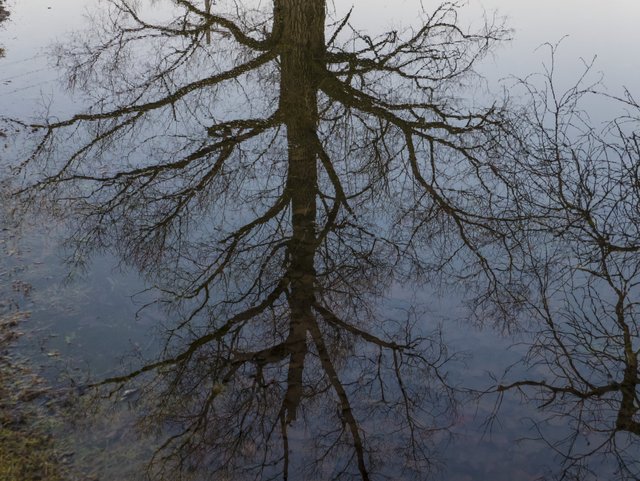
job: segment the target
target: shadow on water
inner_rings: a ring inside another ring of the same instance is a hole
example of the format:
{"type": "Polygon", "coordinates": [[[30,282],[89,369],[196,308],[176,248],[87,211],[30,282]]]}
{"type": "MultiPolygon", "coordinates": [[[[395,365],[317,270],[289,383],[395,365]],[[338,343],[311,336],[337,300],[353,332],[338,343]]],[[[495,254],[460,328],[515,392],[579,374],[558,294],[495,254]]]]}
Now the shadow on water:
{"type": "MultiPolygon", "coordinates": [[[[542,412],[532,429],[557,457],[553,472],[574,479],[597,479],[603,471],[624,480],[638,476],[638,326],[636,321],[639,241],[638,106],[630,94],[610,101],[624,104],[629,114],[597,132],[580,113],[580,101],[598,88],[580,83],[566,94],[554,95],[553,75],[518,83],[529,102],[492,101],[487,108],[470,107],[460,93],[475,82],[473,67],[508,31],[496,24],[469,35],[457,23],[457,6],[447,4],[422,15],[419,27],[372,37],[352,29],[348,18],[327,18],[324,0],[275,0],[272,10],[237,9],[233,1],[202,5],[185,0],[154,13],[168,20],[144,20],[150,12],[125,0],[113,0],[111,14],[98,20],[102,35],[78,38],[57,48],[58,63],[66,68],[69,85],[95,99],[87,111],[62,120],[52,117],[23,129],[25,146],[13,172],[21,180],[14,193],[26,209],[46,210],[57,222],[69,224],[67,243],[74,264],[82,264],[98,252],[110,252],[141,272],[154,293],[146,309],[160,306],[164,310],[162,346],[120,375],[93,380],[78,391],[91,393],[74,401],[87,412],[104,408],[103,394],[114,401],[115,422],[103,411],[95,418],[104,437],[91,443],[128,450],[137,426],[150,479],[427,479],[444,457],[464,463],[446,444],[460,419],[461,401],[500,402],[516,391],[542,412]],[[455,365],[436,320],[408,303],[393,305],[392,294],[429,284],[465,291],[469,321],[525,333],[529,349],[519,366],[472,389],[448,374],[455,365]]],[[[533,465],[527,475],[538,476],[544,467],[533,465]]]]}

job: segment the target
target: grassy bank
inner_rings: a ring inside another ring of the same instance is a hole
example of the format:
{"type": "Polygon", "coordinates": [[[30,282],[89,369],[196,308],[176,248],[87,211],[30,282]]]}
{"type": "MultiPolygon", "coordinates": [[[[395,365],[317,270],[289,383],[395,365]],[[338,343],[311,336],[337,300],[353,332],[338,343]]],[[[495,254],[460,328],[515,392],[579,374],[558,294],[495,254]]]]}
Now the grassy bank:
{"type": "Polygon", "coordinates": [[[64,458],[53,444],[51,436],[51,418],[47,415],[41,401],[47,393],[46,383],[31,369],[26,360],[21,360],[11,353],[10,346],[20,334],[20,327],[28,314],[16,311],[0,315],[0,481],[55,481],[69,479],[64,472],[64,458]]]}

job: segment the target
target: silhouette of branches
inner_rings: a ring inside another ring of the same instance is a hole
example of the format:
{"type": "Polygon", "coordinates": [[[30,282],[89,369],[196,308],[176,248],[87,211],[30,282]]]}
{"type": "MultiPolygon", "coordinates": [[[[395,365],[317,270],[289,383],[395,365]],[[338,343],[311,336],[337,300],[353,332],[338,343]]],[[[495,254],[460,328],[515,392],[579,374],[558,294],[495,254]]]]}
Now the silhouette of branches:
{"type": "Polygon", "coordinates": [[[521,141],[513,158],[522,174],[521,189],[535,215],[521,236],[527,248],[523,250],[522,273],[528,279],[529,293],[524,312],[532,322],[532,345],[525,362],[528,374],[515,381],[504,381],[494,388],[500,399],[508,391],[518,391],[538,403],[541,409],[549,414],[548,424],[538,426],[538,432],[563,459],[563,479],[599,479],[604,468],[610,479],[636,479],[640,473],[637,456],[639,446],[640,410],[638,358],[640,351],[640,333],[638,326],[639,221],[637,208],[640,197],[637,180],[640,155],[638,144],[639,106],[627,91],[627,97],[612,99],[627,112],[599,130],[593,126],[582,106],[587,96],[600,95],[597,84],[587,82],[590,64],[575,86],[566,91],[558,91],[554,75],[555,47],[551,47],[551,62],[542,77],[542,87],[533,77],[520,81],[531,101],[521,115],[521,141]],[[554,432],[550,425],[559,418],[571,431],[554,432]]]}
{"type": "Polygon", "coordinates": [[[104,383],[114,389],[139,381],[152,403],[145,421],[149,427],[160,425],[169,433],[150,466],[157,480],[203,465],[209,472],[286,479],[294,473],[318,473],[324,479],[366,479],[379,475],[424,476],[435,461],[432,438],[451,423],[456,403],[443,366],[450,360],[435,329],[417,328],[415,319],[394,320],[383,314],[380,303],[388,286],[416,273],[439,271],[428,264],[452,264],[455,254],[433,252],[433,261],[423,262],[418,241],[447,232],[446,223],[456,225],[456,251],[470,251],[481,276],[492,274],[477,238],[497,236],[492,204],[479,205],[489,192],[506,192],[510,186],[496,174],[496,136],[503,135],[501,106],[478,110],[465,107],[454,90],[472,73],[474,64],[506,32],[491,24],[478,33],[466,33],[457,23],[457,4],[446,4],[426,16],[418,29],[390,33],[374,40],[353,30],[345,17],[327,42],[324,1],[276,0],[268,13],[222,1],[209,10],[187,0],[177,0],[167,19],[153,22],[144,8],[127,1],[115,0],[99,20],[102,28],[58,48],[59,64],[67,69],[68,86],[87,95],[87,110],[65,119],[50,118],[29,127],[35,131],[33,152],[17,170],[27,179],[19,193],[30,206],[53,205],[75,221],[70,241],[80,261],[96,249],[111,249],[156,280],[176,318],[160,357],[104,383]],[[313,433],[309,440],[290,442],[303,428],[313,433]],[[353,40],[348,49],[340,29],[353,40]]]}

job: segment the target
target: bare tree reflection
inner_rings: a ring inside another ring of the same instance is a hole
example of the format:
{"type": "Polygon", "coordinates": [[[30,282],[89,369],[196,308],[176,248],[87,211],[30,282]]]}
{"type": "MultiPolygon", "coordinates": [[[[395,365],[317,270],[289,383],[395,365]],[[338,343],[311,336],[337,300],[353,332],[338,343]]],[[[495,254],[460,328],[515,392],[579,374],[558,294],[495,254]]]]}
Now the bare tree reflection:
{"type": "Polygon", "coordinates": [[[143,21],[144,14],[125,1],[116,0],[101,35],[80,38],[59,51],[59,62],[68,67],[69,85],[85,91],[93,103],[86,113],[34,127],[44,135],[22,170],[30,176],[24,191],[32,205],[46,193],[67,211],[73,209],[85,217],[76,239],[80,258],[84,247],[118,245],[123,257],[147,270],[153,266],[153,256],[180,257],[196,230],[217,262],[191,286],[193,295],[205,295],[226,267],[243,259],[247,243],[259,243],[262,252],[281,253],[284,245],[268,243],[269,234],[286,226],[287,210],[295,202],[319,202],[307,215],[316,218],[322,256],[335,247],[324,239],[322,223],[342,224],[364,242],[373,242],[382,226],[400,247],[402,255],[417,261],[412,272],[424,275],[470,259],[467,271],[458,277],[470,281],[488,275],[490,296],[500,288],[499,270],[489,268],[488,253],[508,247],[497,216],[517,213],[512,204],[510,179],[502,171],[499,143],[504,136],[501,107],[471,109],[455,94],[472,77],[474,65],[505,32],[492,24],[476,34],[464,31],[457,21],[457,4],[445,4],[423,18],[419,28],[372,38],[351,29],[348,16],[327,27],[324,1],[276,1],[270,13],[219,1],[210,13],[185,0],[174,2],[173,17],[161,24],[143,21]],[[283,184],[288,176],[318,175],[318,189],[305,199],[291,199],[283,184]],[[206,225],[224,242],[205,242],[206,225]],[[430,252],[421,258],[415,253],[427,244],[430,252]],[[439,246],[431,241],[448,236],[439,246]],[[202,40],[211,35],[211,46],[202,40]]]}
{"type": "MultiPolygon", "coordinates": [[[[180,342],[168,346],[163,359],[124,376],[106,380],[107,385],[125,384],[149,371],[154,371],[145,388],[155,401],[145,421],[148,426],[169,425],[174,434],[164,442],[151,466],[153,479],[171,479],[202,464],[210,475],[223,472],[237,480],[244,475],[265,479],[374,479],[380,476],[416,479],[427,475],[433,462],[433,434],[448,427],[454,407],[453,393],[440,372],[448,359],[439,339],[420,336],[410,320],[394,320],[377,317],[370,296],[380,291],[366,276],[352,276],[348,297],[338,290],[342,267],[317,272],[313,262],[317,245],[304,239],[310,220],[295,215],[291,239],[282,239],[287,268],[272,280],[261,301],[223,319],[220,309],[190,333],[179,332],[180,342]]],[[[293,196],[315,190],[312,177],[289,178],[287,186],[293,196]]],[[[376,274],[384,264],[364,268],[365,273],[376,274]]],[[[335,234],[336,226],[325,226],[328,235],[335,234]]]]}
{"type": "MultiPolygon", "coordinates": [[[[107,383],[120,384],[146,378],[149,393],[160,394],[147,419],[173,424],[173,434],[158,452],[160,475],[174,476],[202,463],[213,473],[248,474],[266,479],[305,474],[323,479],[423,477],[432,461],[430,435],[449,424],[454,401],[441,369],[447,359],[442,344],[412,318],[391,320],[380,301],[389,287],[408,278],[425,279],[455,265],[465,283],[488,279],[488,298],[502,289],[501,271],[488,265],[487,254],[507,248],[501,222],[512,188],[501,168],[500,139],[504,137],[502,107],[470,108],[456,94],[473,76],[473,66],[506,31],[492,24],[476,33],[464,31],[457,21],[458,4],[444,4],[431,13],[423,13],[419,27],[372,38],[351,28],[348,16],[327,25],[325,0],[275,0],[270,12],[233,2],[201,3],[175,0],[165,12],[156,1],[156,21],[146,20],[142,5],[124,0],[112,0],[109,12],[95,23],[103,28],[60,48],[57,59],[68,69],[69,86],[85,93],[91,106],[84,113],[31,126],[38,138],[32,153],[15,171],[26,179],[20,193],[28,206],[52,207],[72,219],[77,262],[95,250],[112,249],[160,283],[167,303],[176,305],[176,319],[161,359],[107,383]],[[304,425],[315,443],[292,454],[304,425]]],[[[514,223],[521,220],[513,209],[506,214],[514,223]]]]}
{"type": "MultiPolygon", "coordinates": [[[[165,441],[150,466],[153,479],[173,479],[203,464],[208,473],[224,473],[236,479],[245,474],[263,479],[286,479],[317,476],[321,479],[371,479],[379,476],[416,478],[426,476],[434,462],[433,434],[446,429],[453,419],[455,400],[443,374],[448,355],[438,336],[415,327],[415,318],[398,319],[382,317],[376,297],[383,293],[385,281],[380,277],[392,271],[397,260],[396,245],[379,237],[372,241],[359,229],[328,220],[317,234],[313,204],[318,185],[314,175],[288,175],[283,196],[291,204],[280,208],[292,210],[290,235],[272,230],[264,241],[267,251],[254,244],[248,246],[239,268],[252,273],[256,263],[260,274],[255,280],[235,271],[236,266],[225,266],[225,281],[239,275],[235,283],[249,285],[235,300],[229,288],[216,303],[208,283],[195,288],[204,290],[202,298],[183,308],[188,314],[174,331],[162,358],[122,377],[107,379],[105,384],[123,387],[152,371],[145,388],[154,405],[144,421],[149,428],[169,425],[174,434],[165,441]],[[329,251],[329,240],[338,246],[329,251]],[[326,252],[320,256],[322,243],[326,252]]],[[[211,265],[204,265],[209,245],[193,253],[199,264],[196,271],[182,270],[181,277],[192,287],[204,277],[203,272],[218,269],[214,261],[234,249],[232,241],[224,254],[216,250],[211,265]]],[[[274,207],[251,224],[265,223],[281,215],[274,207]]],[[[238,238],[249,228],[247,223],[224,240],[238,238]]]]}
{"type": "Polygon", "coordinates": [[[564,460],[562,479],[601,479],[604,469],[609,479],[637,479],[640,474],[640,398],[638,360],[640,337],[638,318],[640,251],[640,185],[639,181],[640,149],[638,142],[639,106],[628,92],[626,98],[610,99],[622,105],[628,112],[600,130],[595,129],[582,107],[585,97],[595,94],[597,85],[587,83],[590,65],[579,83],[566,92],[558,92],[554,77],[555,48],[541,88],[531,79],[522,82],[532,100],[528,110],[520,116],[525,150],[518,149],[514,160],[522,172],[522,195],[528,197],[531,208],[539,212],[521,235],[527,248],[523,250],[523,275],[529,279],[531,292],[525,313],[541,324],[534,324],[535,338],[526,362],[532,377],[499,385],[497,391],[502,396],[507,390],[519,390],[529,399],[534,399],[549,416],[547,424],[538,426],[538,432],[564,460]],[[570,426],[570,432],[552,427],[558,423],[570,426]]]}

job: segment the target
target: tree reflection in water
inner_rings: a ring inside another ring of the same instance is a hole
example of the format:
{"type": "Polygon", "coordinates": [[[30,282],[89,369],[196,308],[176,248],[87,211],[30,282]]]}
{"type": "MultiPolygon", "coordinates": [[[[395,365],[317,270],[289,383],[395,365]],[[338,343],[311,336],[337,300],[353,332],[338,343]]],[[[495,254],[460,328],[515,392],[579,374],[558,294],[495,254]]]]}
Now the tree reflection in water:
{"type": "Polygon", "coordinates": [[[464,254],[471,254],[472,277],[492,274],[478,244],[490,242],[495,232],[487,193],[503,181],[492,164],[502,111],[495,106],[473,112],[454,94],[472,74],[473,65],[505,31],[491,25],[477,34],[466,33],[456,24],[457,6],[446,4],[424,17],[419,29],[388,33],[375,39],[351,30],[348,16],[327,27],[324,0],[276,0],[270,13],[221,1],[209,13],[196,3],[176,0],[170,21],[154,25],[129,1],[113,1],[103,31],[59,48],[59,63],[67,65],[69,82],[95,99],[87,112],[33,128],[43,134],[23,169],[28,183],[21,192],[29,205],[53,204],[77,222],[72,240],[78,260],[96,249],[113,248],[127,261],[162,281],[159,286],[179,313],[160,359],[124,376],[108,380],[112,385],[147,378],[149,393],[159,397],[148,417],[173,426],[173,434],[157,453],[156,473],[188,472],[196,463],[205,465],[208,473],[225,472],[235,478],[244,472],[263,479],[311,476],[327,479],[425,476],[432,462],[431,435],[451,424],[454,400],[443,369],[448,358],[436,332],[409,315],[401,320],[385,315],[384,294],[394,283],[439,272],[464,254]],[[422,255],[431,240],[454,227],[456,234],[422,255]]]}
{"type": "Polygon", "coordinates": [[[639,181],[640,155],[639,132],[640,106],[628,91],[623,98],[607,98],[625,109],[625,114],[600,129],[593,127],[583,106],[600,86],[588,82],[590,66],[577,84],[565,92],[558,92],[554,77],[556,46],[551,46],[550,67],[539,82],[529,78],[521,83],[530,97],[530,103],[516,121],[523,142],[512,152],[514,164],[522,170],[520,193],[528,198],[531,223],[518,235],[524,247],[521,252],[522,273],[529,281],[530,291],[523,309],[529,319],[534,319],[531,348],[524,362],[532,374],[526,379],[504,382],[495,389],[501,395],[510,390],[519,390],[527,399],[537,401],[541,409],[550,415],[545,422],[536,426],[537,433],[563,458],[563,479],[602,479],[604,465],[609,479],[637,479],[640,474],[640,400],[638,360],[640,341],[638,310],[640,275],[640,185],[639,181]],[[558,423],[569,428],[558,431],[558,423]]]}
{"type": "MultiPolygon", "coordinates": [[[[296,238],[297,222],[292,222],[293,236],[270,239],[285,244],[286,269],[278,276],[269,276],[270,288],[247,308],[223,318],[222,309],[212,310],[205,325],[192,326],[185,335],[186,325],[173,333],[182,341],[172,343],[161,360],[125,376],[106,380],[108,384],[125,383],[147,371],[157,372],[146,387],[158,400],[148,420],[171,424],[176,432],[157,454],[162,470],[170,465],[188,471],[195,463],[204,463],[208,472],[222,471],[235,478],[246,472],[261,478],[373,478],[377,475],[417,477],[432,465],[431,440],[433,433],[446,428],[452,419],[453,394],[440,372],[448,358],[438,338],[419,337],[411,320],[384,319],[377,315],[371,297],[380,287],[357,275],[351,275],[347,295],[339,283],[340,270],[316,269],[303,263],[314,258],[315,248],[296,238]]],[[[368,268],[371,274],[386,266],[379,264],[368,268]]],[[[310,190],[305,179],[296,188],[310,190]]],[[[175,472],[162,473],[173,479],[175,472]]]]}
{"type": "Polygon", "coordinates": [[[110,14],[100,21],[104,28],[58,49],[59,62],[68,68],[69,85],[87,94],[92,106],[84,113],[32,127],[40,134],[30,158],[21,165],[25,203],[63,209],[76,223],[72,240],[78,262],[95,249],[111,249],[157,281],[176,319],[160,359],[106,383],[120,385],[141,381],[156,399],[147,419],[170,425],[173,434],[156,454],[155,477],[189,472],[196,465],[234,477],[348,479],[421,477],[433,462],[431,437],[453,420],[454,392],[446,381],[446,349],[418,318],[389,319],[383,299],[390,288],[405,281],[452,280],[474,288],[474,310],[483,320],[514,328],[522,315],[540,320],[542,328],[529,358],[548,369],[549,380],[505,382],[489,392],[539,387],[546,408],[573,418],[574,435],[567,443],[567,473],[586,467],[592,453],[614,453],[631,474],[636,467],[624,457],[637,448],[637,327],[635,320],[637,153],[636,137],[616,122],[619,144],[604,140],[588,127],[571,133],[565,127],[579,127],[576,100],[587,89],[552,98],[529,88],[533,102],[515,115],[497,104],[482,109],[467,107],[460,93],[473,79],[473,65],[507,32],[493,24],[474,34],[463,30],[457,20],[458,5],[446,4],[424,16],[419,27],[372,38],[351,28],[350,16],[327,23],[324,0],[275,0],[271,12],[223,1],[208,8],[187,0],[174,0],[171,19],[147,22],[144,9],[125,0],[112,0],[110,14]],[[606,442],[575,456],[585,426],[607,436],[606,442]],[[630,444],[619,449],[617,430],[630,432],[630,444]],[[613,426],[602,408],[616,412],[613,426]],[[560,128],[547,127],[548,112],[560,128]],[[600,283],[616,295],[610,300],[600,283]]]}

